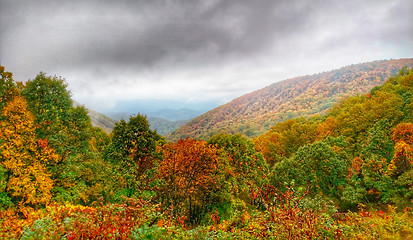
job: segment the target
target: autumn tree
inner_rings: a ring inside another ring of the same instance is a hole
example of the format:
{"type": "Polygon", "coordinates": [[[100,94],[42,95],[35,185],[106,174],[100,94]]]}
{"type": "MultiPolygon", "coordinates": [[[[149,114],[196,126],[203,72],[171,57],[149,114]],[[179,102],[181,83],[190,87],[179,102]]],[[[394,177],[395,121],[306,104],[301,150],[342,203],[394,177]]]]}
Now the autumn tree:
{"type": "Polygon", "coordinates": [[[286,154],[284,145],[283,138],[279,133],[271,131],[268,131],[268,132],[261,135],[253,139],[256,151],[261,152],[263,155],[268,164],[272,166],[273,165],[278,162],[282,161],[285,157],[286,154]]]}
{"type": "Polygon", "coordinates": [[[3,113],[4,119],[0,123],[0,164],[8,170],[8,177],[7,190],[13,198],[18,204],[21,209],[25,209],[26,206],[37,206],[49,203],[52,197],[51,191],[53,187],[53,181],[50,177],[50,174],[46,166],[48,163],[58,161],[59,157],[52,148],[50,148],[46,139],[37,139],[35,131],[34,115],[27,109],[27,103],[23,97],[17,96],[3,108],[3,113]]]}
{"type": "Polygon", "coordinates": [[[409,170],[410,170],[413,163],[413,123],[401,123],[394,128],[392,135],[392,139],[395,143],[395,150],[394,155],[389,166],[389,170],[390,174],[396,177],[409,170]]]}
{"type": "Polygon", "coordinates": [[[190,138],[180,140],[176,143],[167,143],[162,147],[163,159],[159,164],[157,178],[161,180],[162,184],[157,193],[167,205],[172,204],[176,213],[182,211],[187,213],[190,221],[199,221],[200,213],[204,211],[213,200],[211,194],[216,186],[218,176],[217,175],[219,160],[216,147],[210,145],[205,141],[198,141],[190,138]]]}
{"type": "Polygon", "coordinates": [[[328,136],[337,137],[338,134],[337,131],[338,120],[332,117],[327,117],[326,119],[317,126],[316,133],[316,140],[322,140],[328,137],[328,136]]]}
{"type": "Polygon", "coordinates": [[[297,119],[292,119],[279,123],[272,127],[270,131],[254,139],[255,147],[257,151],[261,151],[269,164],[272,165],[292,156],[299,148],[314,141],[316,136],[317,124],[314,120],[310,120],[305,118],[299,118],[297,119]]]}
{"type": "MultiPolygon", "coordinates": [[[[18,94],[17,86],[12,77],[12,73],[6,71],[4,66],[0,65],[0,121],[4,119],[2,111],[4,106],[10,101],[18,94]]],[[[7,187],[8,172],[6,168],[0,163],[0,208],[6,208],[12,205],[12,202],[10,197],[6,191],[7,187]]],[[[2,141],[0,138],[0,145],[2,141]]]]}

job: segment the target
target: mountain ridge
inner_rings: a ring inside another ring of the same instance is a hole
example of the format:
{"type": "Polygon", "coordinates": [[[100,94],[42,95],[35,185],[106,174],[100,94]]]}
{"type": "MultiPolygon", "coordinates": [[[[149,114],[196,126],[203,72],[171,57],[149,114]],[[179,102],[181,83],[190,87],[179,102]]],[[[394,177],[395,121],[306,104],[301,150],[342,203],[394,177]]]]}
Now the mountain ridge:
{"type": "Polygon", "coordinates": [[[188,121],[202,114],[202,112],[187,108],[182,108],[178,109],[162,109],[155,111],[149,113],[148,116],[162,118],[173,122],[178,121],[188,121]]]}
{"type": "Polygon", "coordinates": [[[348,96],[358,94],[364,94],[372,88],[382,83],[389,77],[395,74],[404,66],[413,66],[413,58],[381,60],[349,65],[341,68],[316,74],[297,77],[276,82],[268,86],[243,95],[202,115],[198,116],[167,136],[167,140],[175,140],[188,137],[204,139],[220,132],[231,133],[241,133],[250,137],[256,136],[268,130],[275,123],[297,117],[322,114],[335,103],[348,96]]]}

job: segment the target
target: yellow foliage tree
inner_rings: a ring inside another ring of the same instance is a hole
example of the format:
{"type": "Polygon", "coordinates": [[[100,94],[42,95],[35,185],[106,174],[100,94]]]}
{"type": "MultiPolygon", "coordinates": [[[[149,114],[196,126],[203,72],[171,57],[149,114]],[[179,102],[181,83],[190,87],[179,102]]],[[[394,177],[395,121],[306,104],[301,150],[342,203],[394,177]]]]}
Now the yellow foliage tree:
{"type": "Polygon", "coordinates": [[[388,168],[390,174],[397,177],[403,173],[411,169],[413,162],[413,123],[399,123],[393,130],[392,139],[395,143],[395,149],[393,158],[388,168]]]}
{"type": "Polygon", "coordinates": [[[262,153],[265,159],[270,165],[274,165],[277,162],[281,161],[282,157],[286,155],[285,149],[285,145],[283,141],[283,137],[281,134],[274,132],[270,130],[270,131],[261,135],[256,138],[253,139],[254,143],[255,150],[262,153]]]}
{"type": "Polygon", "coordinates": [[[0,164],[4,166],[8,171],[9,176],[7,186],[7,191],[14,199],[18,204],[21,210],[31,207],[35,207],[50,202],[52,195],[50,191],[53,187],[53,182],[45,165],[53,161],[57,162],[59,158],[53,149],[48,146],[47,139],[43,140],[36,138],[34,120],[34,116],[27,108],[27,102],[22,96],[16,96],[4,106],[2,113],[4,118],[0,123],[0,164]]]}

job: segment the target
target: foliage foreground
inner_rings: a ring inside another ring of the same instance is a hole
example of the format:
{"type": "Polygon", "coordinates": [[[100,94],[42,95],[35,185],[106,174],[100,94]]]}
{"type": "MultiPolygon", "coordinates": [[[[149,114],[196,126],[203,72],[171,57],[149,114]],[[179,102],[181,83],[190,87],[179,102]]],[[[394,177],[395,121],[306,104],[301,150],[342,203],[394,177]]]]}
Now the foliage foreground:
{"type": "Polygon", "coordinates": [[[148,201],[128,199],[122,204],[112,204],[94,203],[90,207],[78,205],[66,204],[62,205],[56,204],[49,205],[45,208],[28,213],[27,218],[22,218],[17,212],[10,210],[5,210],[0,213],[0,238],[5,239],[255,239],[260,238],[269,239],[413,239],[413,213],[410,208],[399,211],[388,205],[385,210],[368,210],[360,208],[358,212],[336,213],[319,212],[303,208],[301,202],[304,198],[294,196],[294,192],[288,191],[280,194],[276,198],[283,202],[279,204],[266,203],[268,196],[262,196],[266,211],[261,211],[247,208],[245,204],[241,204],[234,210],[229,218],[222,220],[218,211],[210,215],[209,224],[198,226],[186,226],[185,217],[175,217],[167,210],[162,210],[162,206],[152,204],[148,201]]]}

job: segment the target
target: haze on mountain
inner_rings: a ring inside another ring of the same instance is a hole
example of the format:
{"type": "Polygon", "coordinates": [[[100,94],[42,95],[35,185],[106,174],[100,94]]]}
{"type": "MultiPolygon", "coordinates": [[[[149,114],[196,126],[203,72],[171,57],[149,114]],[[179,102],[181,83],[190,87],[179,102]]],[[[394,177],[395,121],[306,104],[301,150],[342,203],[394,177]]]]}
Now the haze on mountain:
{"type": "Polygon", "coordinates": [[[39,71],[64,77],[76,101],[100,112],[122,111],[135,113],[143,109],[133,109],[140,102],[151,112],[163,109],[179,109],[186,108],[204,112],[242,95],[284,79],[336,69],[342,66],[381,59],[410,58],[413,54],[413,2],[400,0],[390,1],[369,0],[365,1],[320,1],[296,0],[292,1],[268,0],[258,1],[230,0],[192,1],[101,1],[93,0],[57,1],[1,0],[0,5],[0,61],[14,76],[17,81],[33,79],[39,71]]]}

